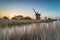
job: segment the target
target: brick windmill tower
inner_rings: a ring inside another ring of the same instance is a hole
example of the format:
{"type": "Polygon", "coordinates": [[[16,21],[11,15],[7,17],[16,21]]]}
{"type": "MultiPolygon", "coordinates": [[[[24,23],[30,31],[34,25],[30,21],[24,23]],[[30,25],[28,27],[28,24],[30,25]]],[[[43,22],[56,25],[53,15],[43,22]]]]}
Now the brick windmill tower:
{"type": "Polygon", "coordinates": [[[33,9],[34,12],[36,17],[36,20],[40,20],[41,18],[40,19],[41,14],[40,14],[33,9]]]}

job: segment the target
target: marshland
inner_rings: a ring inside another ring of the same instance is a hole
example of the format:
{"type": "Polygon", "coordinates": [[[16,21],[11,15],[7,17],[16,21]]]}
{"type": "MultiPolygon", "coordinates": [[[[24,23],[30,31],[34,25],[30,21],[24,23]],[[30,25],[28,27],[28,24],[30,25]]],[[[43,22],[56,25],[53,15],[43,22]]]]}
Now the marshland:
{"type": "MultiPolygon", "coordinates": [[[[20,25],[15,25],[13,24],[14,26],[8,26],[8,24],[7,23],[4,23],[6,25],[3,29],[2,26],[0,26],[0,40],[60,40],[60,21],[53,21],[53,22],[48,22],[48,23],[40,23],[40,22],[36,22],[36,23],[28,23],[27,25],[26,23],[20,25]]],[[[1,22],[1,23],[3,23],[1,22]]],[[[1,25],[1,24],[0,25],[1,25]]]]}
{"type": "Polygon", "coordinates": [[[0,0],[0,40],[60,40],[60,1],[58,0],[0,0]]]}

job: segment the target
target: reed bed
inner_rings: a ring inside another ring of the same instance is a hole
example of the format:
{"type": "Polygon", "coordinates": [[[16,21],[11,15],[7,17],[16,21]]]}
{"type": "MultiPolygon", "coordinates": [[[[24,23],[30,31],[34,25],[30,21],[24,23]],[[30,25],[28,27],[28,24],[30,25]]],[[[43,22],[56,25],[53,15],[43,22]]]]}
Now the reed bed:
{"type": "Polygon", "coordinates": [[[0,20],[0,27],[8,27],[6,26],[10,27],[9,26],[11,27],[12,26],[24,24],[27,24],[35,22],[34,20],[0,20]]]}
{"type": "Polygon", "coordinates": [[[35,23],[28,25],[19,26],[8,28],[10,27],[0,28],[0,40],[60,40],[60,21],[54,21],[56,22],[46,23],[41,23],[37,22],[39,23],[35,23]]]}

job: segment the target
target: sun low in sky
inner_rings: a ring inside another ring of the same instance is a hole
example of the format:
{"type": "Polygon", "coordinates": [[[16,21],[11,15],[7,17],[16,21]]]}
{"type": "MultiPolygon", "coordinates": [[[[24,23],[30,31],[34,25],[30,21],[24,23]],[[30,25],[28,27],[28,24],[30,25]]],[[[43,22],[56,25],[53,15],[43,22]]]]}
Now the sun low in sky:
{"type": "Polygon", "coordinates": [[[40,13],[41,13],[41,16],[44,17],[44,16],[51,17],[60,17],[60,1],[54,0],[49,1],[51,0],[42,0],[44,1],[38,0],[16,0],[15,1],[13,0],[14,1],[10,0],[12,1],[8,0],[4,1],[6,0],[1,0],[0,3],[0,15],[3,16],[7,16],[12,17],[16,15],[30,16],[31,18],[35,18],[35,14],[33,10],[33,8],[40,13]]]}

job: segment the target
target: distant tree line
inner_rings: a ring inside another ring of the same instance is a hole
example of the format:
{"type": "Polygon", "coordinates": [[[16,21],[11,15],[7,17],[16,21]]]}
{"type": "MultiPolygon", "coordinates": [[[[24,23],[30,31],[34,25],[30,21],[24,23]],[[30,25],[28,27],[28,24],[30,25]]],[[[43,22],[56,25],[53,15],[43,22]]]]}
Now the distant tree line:
{"type": "MultiPolygon", "coordinates": [[[[1,20],[32,20],[32,18],[28,16],[24,17],[22,15],[19,15],[15,16],[10,19],[8,18],[10,17],[4,16],[1,18],[0,19],[1,20]]],[[[46,22],[48,20],[53,20],[50,18],[45,17],[46,22]]]]}
{"type": "MultiPolygon", "coordinates": [[[[32,19],[32,18],[28,16],[26,17],[21,16],[23,15],[18,15],[11,18],[11,20],[33,20],[32,19]]],[[[4,17],[0,18],[0,20],[10,20],[7,16],[2,16],[4,17]]]]}

